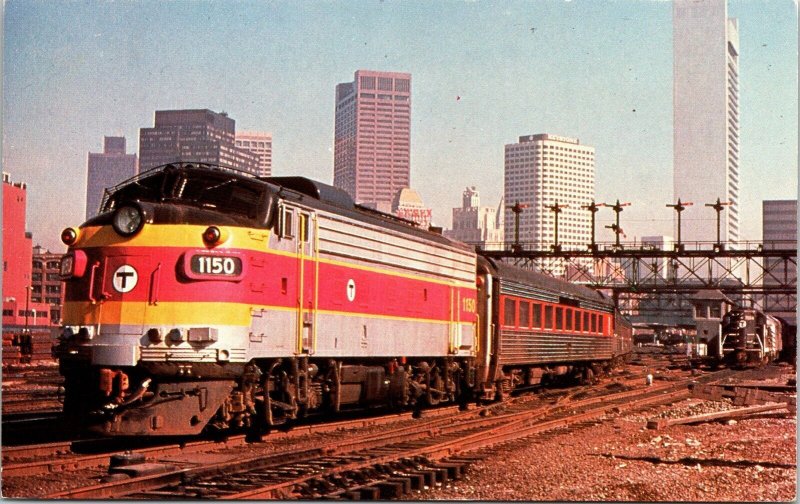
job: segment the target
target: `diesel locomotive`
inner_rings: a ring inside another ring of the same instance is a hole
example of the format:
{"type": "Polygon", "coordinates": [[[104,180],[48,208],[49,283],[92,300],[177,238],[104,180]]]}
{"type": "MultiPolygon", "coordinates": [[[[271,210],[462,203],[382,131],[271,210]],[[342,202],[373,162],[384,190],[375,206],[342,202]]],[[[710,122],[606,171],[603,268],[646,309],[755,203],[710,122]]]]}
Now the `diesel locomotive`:
{"type": "Polygon", "coordinates": [[[778,319],[755,309],[745,308],[737,308],[726,313],[723,317],[721,323],[721,360],[731,366],[747,366],[761,364],[778,359],[783,348],[784,332],[784,324],[778,319]]]}
{"type": "Polygon", "coordinates": [[[570,375],[591,378],[592,372],[631,351],[631,330],[609,300],[593,290],[491,261],[464,244],[355,203],[345,191],[301,177],[259,178],[216,165],[177,163],[149,170],[106,191],[100,213],[78,227],[64,229],[61,239],[69,247],[60,271],[65,284],[64,329],[57,349],[61,374],[65,377],[64,416],[90,430],[108,435],[180,435],[233,427],[268,428],[303,416],[379,406],[401,408],[501,398],[515,388],[570,375]]]}

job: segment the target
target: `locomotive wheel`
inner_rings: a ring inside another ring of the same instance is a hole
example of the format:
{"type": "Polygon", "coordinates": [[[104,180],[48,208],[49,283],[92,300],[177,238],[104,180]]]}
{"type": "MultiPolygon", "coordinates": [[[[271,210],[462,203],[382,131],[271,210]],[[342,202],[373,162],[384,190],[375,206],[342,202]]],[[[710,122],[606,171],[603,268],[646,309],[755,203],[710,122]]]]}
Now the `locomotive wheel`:
{"type": "Polygon", "coordinates": [[[428,382],[426,398],[427,402],[430,406],[435,406],[440,403],[444,394],[442,391],[444,386],[444,382],[437,370],[432,376],[428,375],[427,383],[428,382]]]}

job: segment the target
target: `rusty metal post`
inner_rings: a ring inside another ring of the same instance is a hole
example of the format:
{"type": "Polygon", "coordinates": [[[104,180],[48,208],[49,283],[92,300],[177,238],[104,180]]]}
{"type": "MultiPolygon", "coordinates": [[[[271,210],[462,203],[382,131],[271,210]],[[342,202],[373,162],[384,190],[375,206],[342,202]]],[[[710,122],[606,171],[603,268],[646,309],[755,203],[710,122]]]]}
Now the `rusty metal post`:
{"type": "Polygon", "coordinates": [[[676,250],[681,251],[683,250],[683,246],[681,242],[681,214],[685,209],[685,208],[694,204],[691,202],[681,202],[680,197],[675,204],[667,204],[666,207],[670,207],[675,209],[677,213],[677,239],[676,250]]]}
{"type": "Polygon", "coordinates": [[[596,244],[595,229],[595,214],[599,211],[599,207],[603,205],[597,205],[593,199],[591,204],[580,207],[586,209],[591,212],[591,242],[589,248],[592,253],[596,253],[598,249],[596,244]]]}
{"type": "Polygon", "coordinates": [[[519,225],[520,215],[523,211],[523,209],[528,207],[528,204],[522,204],[517,200],[513,206],[509,207],[511,211],[515,214],[515,239],[514,243],[512,247],[512,251],[517,252],[521,250],[521,247],[519,241],[519,225]]]}
{"type": "Polygon", "coordinates": [[[724,246],[721,242],[721,212],[724,208],[724,206],[729,206],[733,204],[731,201],[722,202],[718,196],[716,203],[708,204],[704,206],[713,208],[716,212],[716,243],[714,247],[715,251],[724,251],[724,246]]]}
{"type": "Polygon", "coordinates": [[[555,219],[554,232],[554,245],[550,246],[553,248],[554,252],[558,253],[562,250],[558,242],[558,217],[564,208],[569,208],[569,205],[559,205],[558,200],[556,200],[555,204],[548,207],[554,214],[555,219]]]}

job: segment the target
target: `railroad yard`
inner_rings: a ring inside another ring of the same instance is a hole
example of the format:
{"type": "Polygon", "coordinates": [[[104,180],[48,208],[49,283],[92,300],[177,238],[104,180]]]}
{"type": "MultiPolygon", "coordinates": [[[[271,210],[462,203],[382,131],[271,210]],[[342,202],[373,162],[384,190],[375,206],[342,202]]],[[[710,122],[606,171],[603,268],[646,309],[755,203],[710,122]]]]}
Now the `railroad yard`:
{"type": "Polygon", "coordinates": [[[693,370],[679,355],[641,353],[594,384],[536,390],[505,402],[461,409],[451,407],[412,412],[340,418],[332,422],[317,421],[257,437],[233,433],[224,438],[183,438],[149,441],[79,439],[58,429],[58,372],[54,362],[3,367],[3,496],[14,498],[140,498],[157,499],[216,498],[476,500],[645,501],[786,501],[796,499],[796,376],[794,367],[782,363],[750,370],[693,370]]]}

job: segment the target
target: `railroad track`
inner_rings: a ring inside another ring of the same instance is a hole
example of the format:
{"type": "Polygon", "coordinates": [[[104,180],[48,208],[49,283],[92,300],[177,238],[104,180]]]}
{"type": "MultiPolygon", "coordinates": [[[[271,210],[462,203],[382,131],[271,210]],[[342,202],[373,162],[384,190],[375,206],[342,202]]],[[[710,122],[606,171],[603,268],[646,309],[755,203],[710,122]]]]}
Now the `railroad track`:
{"type": "MultiPolygon", "coordinates": [[[[214,463],[179,467],[165,459],[152,461],[151,468],[161,463],[161,472],[50,494],[44,498],[162,498],[284,499],[289,498],[396,498],[409,491],[440,483],[450,478],[459,478],[467,466],[484,452],[508,442],[565,427],[587,425],[600,420],[604,415],[671,402],[688,397],[687,379],[653,385],[643,390],[626,390],[595,397],[577,399],[582,393],[564,397],[546,406],[530,401],[517,401],[433,419],[410,426],[399,426],[380,433],[348,436],[345,443],[339,440],[297,451],[290,449],[214,463]]],[[[696,378],[700,382],[709,382],[730,375],[728,370],[696,378]]]]}
{"type": "MultiPolygon", "coordinates": [[[[252,437],[241,435],[227,436],[224,441],[199,440],[183,438],[174,443],[156,443],[158,447],[149,446],[145,449],[137,449],[135,445],[116,439],[67,439],[62,441],[23,445],[25,436],[19,433],[25,429],[27,433],[50,429],[54,422],[59,422],[60,411],[50,411],[12,414],[4,417],[3,429],[15,435],[6,437],[2,455],[5,476],[29,476],[102,466],[107,463],[109,458],[120,451],[144,454],[148,459],[160,454],[190,453],[216,447],[237,446],[253,441],[252,437]]],[[[287,432],[276,432],[262,436],[260,440],[273,440],[329,431],[350,429],[409,419],[414,413],[384,415],[377,419],[363,418],[312,425],[297,425],[287,432]]],[[[564,389],[544,390],[536,398],[547,401],[556,399],[572,393],[586,393],[584,386],[564,389]]],[[[626,388],[642,382],[643,376],[632,374],[603,386],[613,388],[626,388]]],[[[426,411],[424,414],[429,417],[448,413],[455,408],[445,407],[426,411]]],[[[507,405],[489,405],[485,410],[508,406],[507,405]]],[[[522,397],[516,400],[526,400],[522,397]]]]}
{"type": "MultiPolygon", "coordinates": [[[[103,438],[76,440],[20,446],[4,446],[2,451],[3,477],[29,476],[53,473],[57,474],[86,468],[107,466],[111,457],[122,452],[143,456],[148,459],[173,455],[186,454],[237,447],[254,442],[252,437],[245,434],[238,434],[216,439],[181,438],[177,443],[169,439],[165,442],[153,437],[146,441],[147,446],[141,447],[142,442],[137,439],[115,438],[103,438]]],[[[296,426],[289,431],[268,433],[262,436],[261,440],[278,440],[340,430],[361,428],[412,419],[414,412],[382,415],[382,416],[296,426]]],[[[450,414],[456,411],[456,407],[445,407],[424,412],[427,417],[433,417],[450,414]]]]}

